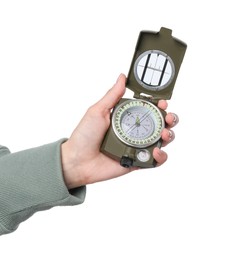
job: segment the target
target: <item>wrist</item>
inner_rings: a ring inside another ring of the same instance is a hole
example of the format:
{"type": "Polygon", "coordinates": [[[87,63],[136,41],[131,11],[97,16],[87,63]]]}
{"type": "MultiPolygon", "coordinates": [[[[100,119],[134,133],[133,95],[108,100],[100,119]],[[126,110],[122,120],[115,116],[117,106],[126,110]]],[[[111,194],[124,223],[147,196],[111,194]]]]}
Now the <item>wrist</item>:
{"type": "Polygon", "coordinates": [[[78,166],[78,162],[76,162],[76,157],[72,154],[70,146],[69,140],[68,140],[61,145],[61,155],[62,171],[64,180],[66,185],[68,189],[70,189],[78,187],[85,185],[83,181],[83,179],[80,173],[79,172],[78,166]]]}

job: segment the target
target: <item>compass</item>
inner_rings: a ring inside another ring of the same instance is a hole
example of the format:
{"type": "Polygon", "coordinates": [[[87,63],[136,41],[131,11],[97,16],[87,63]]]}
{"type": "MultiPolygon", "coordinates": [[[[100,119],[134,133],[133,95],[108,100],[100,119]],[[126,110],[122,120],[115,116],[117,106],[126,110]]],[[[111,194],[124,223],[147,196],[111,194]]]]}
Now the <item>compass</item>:
{"type": "Polygon", "coordinates": [[[174,87],[186,49],[186,44],[180,40],[172,36],[172,30],[162,27],[159,32],[145,31],[140,32],[135,50],[127,78],[126,87],[134,92],[133,99],[126,98],[122,98],[114,108],[111,117],[111,125],[108,130],[101,146],[101,152],[113,159],[119,161],[123,167],[129,167],[134,166],[144,168],[154,167],[156,163],[152,155],[154,147],[161,147],[162,143],[161,134],[165,126],[165,119],[166,112],[158,108],[157,104],[160,99],[170,100],[174,87]]]}
{"type": "Polygon", "coordinates": [[[143,100],[128,100],[118,106],[115,110],[112,117],[112,124],[114,132],[121,141],[127,145],[138,148],[142,148],[147,147],[158,141],[161,137],[161,133],[165,125],[164,119],[162,114],[159,109],[150,102],[143,100]]]}

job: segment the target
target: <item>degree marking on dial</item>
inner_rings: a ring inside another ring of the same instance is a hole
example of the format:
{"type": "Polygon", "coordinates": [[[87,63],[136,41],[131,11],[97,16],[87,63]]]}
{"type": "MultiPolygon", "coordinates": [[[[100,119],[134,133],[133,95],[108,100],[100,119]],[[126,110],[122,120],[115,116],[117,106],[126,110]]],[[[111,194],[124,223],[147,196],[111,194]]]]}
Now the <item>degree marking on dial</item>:
{"type": "Polygon", "coordinates": [[[116,109],[113,115],[113,129],[115,133],[121,141],[129,145],[136,147],[147,147],[159,140],[161,132],[164,126],[164,120],[162,116],[157,107],[150,103],[146,101],[142,100],[126,100],[116,109]]]}

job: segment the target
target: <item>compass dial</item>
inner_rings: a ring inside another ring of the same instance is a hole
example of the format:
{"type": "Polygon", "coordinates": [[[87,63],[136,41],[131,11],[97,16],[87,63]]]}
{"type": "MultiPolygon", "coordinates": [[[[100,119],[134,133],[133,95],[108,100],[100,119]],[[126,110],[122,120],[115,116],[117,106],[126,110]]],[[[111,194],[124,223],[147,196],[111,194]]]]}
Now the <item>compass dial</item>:
{"type": "Polygon", "coordinates": [[[164,119],[160,111],[156,106],[151,103],[147,101],[141,100],[127,100],[116,107],[113,114],[112,121],[113,129],[118,138],[124,143],[133,147],[142,148],[147,147],[158,141],[161,137],[161,133],[164,127],[164,119]]]}

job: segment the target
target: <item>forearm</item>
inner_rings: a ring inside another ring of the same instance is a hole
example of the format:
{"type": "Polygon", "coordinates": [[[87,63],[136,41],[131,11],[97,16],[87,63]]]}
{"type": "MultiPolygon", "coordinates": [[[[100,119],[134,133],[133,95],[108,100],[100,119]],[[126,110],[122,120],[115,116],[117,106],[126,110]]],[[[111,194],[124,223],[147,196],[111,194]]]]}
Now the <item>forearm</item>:
{"type": "Polygon", "coordinates": [[[69,191],[65,184],[62,171],[61,156],[61,144],[65,141],[60,139],[60,141],[39,147],[11,154],[7,148],[1,146],[0,149],[0,234],[9,233],[15,230],[21,222],[25,220],[38,211],[48,209],[54,206],[65,205],[74,205],[82,203],[85,197],[85,187],[81,187],[69,191]]]}

